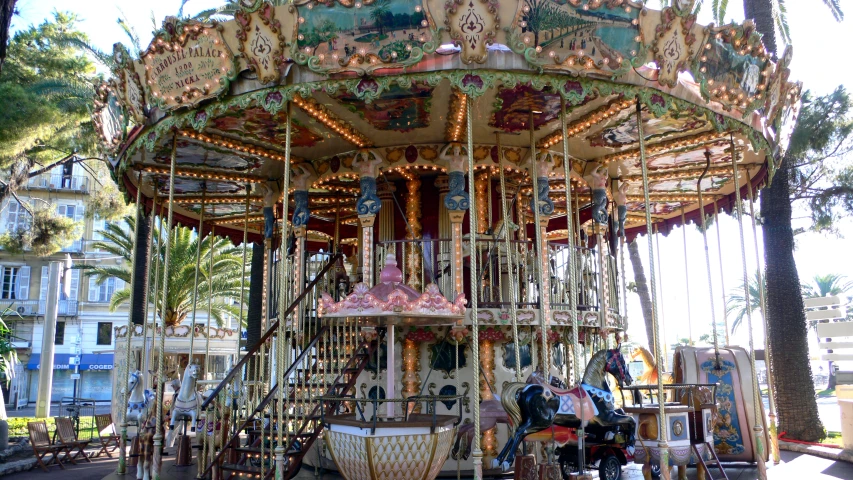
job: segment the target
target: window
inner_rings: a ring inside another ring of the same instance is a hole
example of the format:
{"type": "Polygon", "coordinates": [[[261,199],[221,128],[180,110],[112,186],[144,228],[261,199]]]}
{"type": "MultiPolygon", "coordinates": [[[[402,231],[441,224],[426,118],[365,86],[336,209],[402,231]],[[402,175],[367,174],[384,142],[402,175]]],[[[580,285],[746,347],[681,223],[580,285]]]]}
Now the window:
{"type": "Polygon", "coordinates": [[[67,322],[61,321],[56,322],[55,339],[55,345],[64,345],[65,331],[65,323],[67,322]]]}
{"type": "Polygon", "coordinates": [[[110,322],[98,322],[97,327],[97,345],[111,345],[112,341],[112,334],[113,324],[110,322]]]}
{"type": "Polygon", "coordinates": [[[77,205],[58,205],[58,214],[75,221],[75,214],[77,210],[77,205]]]}
{"type": "Polygon", "coordinates": [[[111,277],[98,284],[96,277],[90,277],[89,280],[88,302],[106,303],[110,302],[113,295],[116,291],[124,290],[125,282],[115,277],[111,277]]]}
{"type": "Polygon", "coordinates": [[[2,269],[2,285],[0,288],[0,298],[5,299],[19,299],[24,300],[29,298],[30,267],[26,266],[4,266],[2,269]]]}
{"type": "Polygon", "coordinates": [[[26,228],[30,222],[31,216],[20,204],[17,200],[10,200],[7,208],[5,229],[9,232],[14,232],[26,228]]]}

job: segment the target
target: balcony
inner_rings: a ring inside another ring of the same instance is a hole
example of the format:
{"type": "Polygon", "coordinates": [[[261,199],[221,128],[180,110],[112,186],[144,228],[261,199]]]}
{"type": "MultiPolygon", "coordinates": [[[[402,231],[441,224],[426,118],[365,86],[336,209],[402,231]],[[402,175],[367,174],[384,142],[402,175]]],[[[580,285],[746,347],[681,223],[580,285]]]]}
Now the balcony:
{"type": "Polygon", "coordinates": [[[30,179],[27,186],[32,189],[37,189],[41,188],[51,190],[61,191],[88,192],[89,188],[89,178],[84,175],[74,175],[44,174],[30,179]]]}
{"type": "MultiPolygon", "coordinates": [[[[24,317],[33,316],[44,316],[46,312],[46,300],[7,300],[0,300],[0,308],[9,309],[24,317]]],[[[78,316],[78,300],[59,300],[59,306],[58,315],[63,316],[78,316]]]]}

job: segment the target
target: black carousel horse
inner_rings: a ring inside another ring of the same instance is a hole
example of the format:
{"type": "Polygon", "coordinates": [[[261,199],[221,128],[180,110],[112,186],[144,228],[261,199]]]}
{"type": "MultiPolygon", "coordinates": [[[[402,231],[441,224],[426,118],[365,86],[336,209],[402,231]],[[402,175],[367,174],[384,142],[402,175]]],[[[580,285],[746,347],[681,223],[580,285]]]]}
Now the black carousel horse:
{"type": "MultiPolygon", "coordinates": [[[[554,425],[571,428],[579,428],[582,422],[571,406],[571,396],[575,402],[580,394],[579,389],[567,390],[554,387],[546,382],[531,383],[512,383],[505,388],[501,397],[501,402],[515,428],[514,433],[493,463],[493,469],[499,466],[506,471],[513,462],[517,448],[525,436],[547,429],[554,425]]],[[[603,439],[614,438],[616,433],[620,433],[626,438],[625,447],[633,447],[636,427],[634,419],[623,411],[615,408],[613,394],[610,390],[606,380],[606,374],[610,372],[618,381],[620,386],[630,385],[632,380],[623,357],[618,349],[597,351],[586,366],[581,386],[596,407],[596,415],[590,419],[590,430],[600,432],[603,439]]]]}

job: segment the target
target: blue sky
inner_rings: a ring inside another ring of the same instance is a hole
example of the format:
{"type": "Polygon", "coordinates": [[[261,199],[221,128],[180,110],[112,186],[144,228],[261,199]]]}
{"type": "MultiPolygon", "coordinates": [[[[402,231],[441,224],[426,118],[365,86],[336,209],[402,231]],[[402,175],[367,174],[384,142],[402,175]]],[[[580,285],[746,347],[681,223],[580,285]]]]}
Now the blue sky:
{"type": "MultiPolygon", "coordinates": [[[[803,81],[806,88],[818,94],[828,93],[841,83],[853,89],[853,63],[842,52],[853,43],[853,21],[835,22],[828,10],[819,2],[786,2],[794,47],[791,78],[803,81]]],[[[178,0],[121,1],[117,0],[18,0],[20,15],[13,19],[13,31],[43,21],[55,9],[75,11],[82,18],[81,29],[87,32],[94,45],[105,51],[110,51],[114,42],[127,40],[115,21],[123,12],[140,35],[144,46],[151,40],[152,14],[158,23],[166,16],[176,14],[180,4],[178,0]]],[[[662,261],[663,279],[665,290],[663,305],[667,340],[688,336],[682,230],[678,229],[660,241],[661,251],[669,253],[662,261]]],[[[802,279],[808,279],[817,274],[840,273],[853,277],[853,255],[848,255],[850,244],[846,239],[816,234],[797,235],[797,249],[795,254],[802,279]]],[[[702,252],[702,241],[697,229],[692,225],[687,227],[689,261],[693,266],[690,272],[690,305],[694,337],[709,331],[710,302],[702,252]]],[[[741,283],[741,268],[737,225],[733,219],[726,217],[721,222],[727,271],[725,279],[726,290],[730,291],[741,283]]],[[[628,313],[633,326],[629,333],[640,341],[645,338],[638,301],[631,295],[628,313]]],[[[223,4],[223,0],[191,0],[184,9],[188,14],[223,4]]],[[[746,225],[748,272],[754,272],[756,267],[751,228],[746,225]]],[[[722,319],[722,302],[718,275],[712,272],[716,317],[722,319]]],[[[744,18],[740,2],[730,2],[728,21],[744,18]]],[[[717,272],[716,239],[712,233],[710,240],[713,265],[712,271],[717,272]]],[[[741,327],[733,342],[746,346],[746,329],[741,327]]],[[[755,318],[757,341],[763,341],[760,318],[755,318]]],[[[844,221],[841,231],[853,232],[853,221],[844,221]]],[[[710,13],[703,13],[699,19],[702,24],[712,23],[710,13]]],[[[853,7],[845,3],[849,10],[848,16],[853,16],[853,7]]],[[[629,266],[627,273],[629,280],[634,276],[629,266]]],[[[646,253],[645,242],[639,250],[646,253]]],[[[803,216],[804,212],[795,212],[795,216],[803,216]]],[[[657,1],[648,4],[655,9],[657,1]]]]}

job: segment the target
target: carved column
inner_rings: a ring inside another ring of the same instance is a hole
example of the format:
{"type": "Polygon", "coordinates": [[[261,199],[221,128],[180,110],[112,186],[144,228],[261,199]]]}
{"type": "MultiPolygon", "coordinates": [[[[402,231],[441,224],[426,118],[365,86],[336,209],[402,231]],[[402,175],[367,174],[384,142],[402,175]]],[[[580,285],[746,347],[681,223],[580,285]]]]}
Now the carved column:
{"type": "MultiPolygon", "coordinates": [[[[449,184],[449,190],[444,199],[444,204],[448,211],[451,227],[452,251],[451,270],[454,288],[453,296],[464,291],[463,272],[462,225],[466,210],[470,207],[470,195],[465,189],[465,158],[462,154],[461,146],[457,144],[452,144],[447,148],[453,152],[448,154],[449,166],[448,174],[449,184]]],[[[470,288],[478,288],[473,284],[470,288]]]]}
{"type": "Polygon", "coordinates": [[[368,287],[373,286],[373,254],[374,238],[373,231],[376,215],[359,215],[360,228],[361,250],[362,280],[368,287]]]}
{"type": "MultiPolygon", "coordinates": [[[[479,337],[480,339],[479,346],[481,370],[480,377],[480,389],[481,401],[489,401],[495,399],[491,388],[497,388],[495,374],[495,342],[504,338],[499,329],[493,328],[488,328],[479,331],[479,337]]],[[[498,427],[494,427],[481,433],[481,444],[484,457],[487,457],[486,461],[489,462],[498,455],[496,434],[498,427]]]]}
{"type": "MultiPolygon", "coordinates": [[[[406,239],[419,240],[422,234],[422,226],[420,221],[421,215],[421,181],[416,175],[407,181],[406,215],[411,231],[407,231],[406,239]]],[[[405,254],[406,256],[405,263],[407,275],[406,283],[410,286],[417,290],[421,290],[423,286],[421,280],[421,251],[420,246],[415,243],[408,243],[405,254]]]]}

